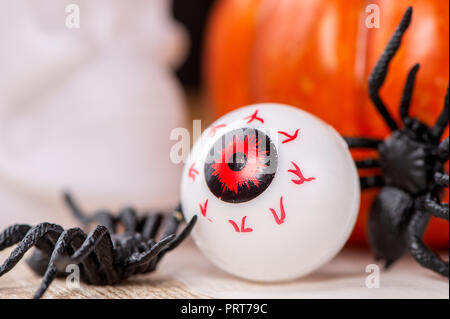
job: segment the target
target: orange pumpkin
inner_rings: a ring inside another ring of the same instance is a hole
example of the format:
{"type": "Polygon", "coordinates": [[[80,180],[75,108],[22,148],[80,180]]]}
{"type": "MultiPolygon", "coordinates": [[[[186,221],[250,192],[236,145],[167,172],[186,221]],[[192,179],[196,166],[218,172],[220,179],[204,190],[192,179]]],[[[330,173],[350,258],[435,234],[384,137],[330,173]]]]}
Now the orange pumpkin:
{"type": "MultiPolygon", "coordinates": [[[[206,36],[204,62],[204,75],[207,98],[217,117],[243,105],[261,102],[279,102],[297,106],[320,117],[332,125],[343,135],[384,138],[390,133],[369,99],[366,86],[368,76],[408,6],[412,5],[414,10],[412,23],[404,38],[401,48],[393,61],[384,86],[381,93],[391,112],[398,119],[400,99],[408,71],[417,61],[421,66],[416,83],[411,110],[412,114],[429,124],[433,124],[442,109],[449,78],[449,1],[403,0],[357,0],[351,1],[329,0],[219,0],[211,15],[206,36]],[[380,10],[380,28],[366,28],[367,4],[377,4],[380,10]]],[[[360,215],[350,242],[356,244],[366,244],[365,228],[368,212],[377,190],[371,190],[363,193],[360,215]]],[[[447,247],[449,242],[449,223],[433,218],[424,240],[434,247],[447,247]]],[[[368,155],[355,153],[355,157],[368,155]]]]}

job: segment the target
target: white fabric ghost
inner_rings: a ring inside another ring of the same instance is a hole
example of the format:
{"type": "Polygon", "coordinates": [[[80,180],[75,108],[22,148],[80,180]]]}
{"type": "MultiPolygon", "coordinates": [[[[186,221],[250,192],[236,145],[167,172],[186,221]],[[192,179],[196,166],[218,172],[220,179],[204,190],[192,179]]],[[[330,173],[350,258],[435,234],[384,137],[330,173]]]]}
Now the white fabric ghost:
{"type": "Polygon", "coordinates": [[[184,55],[186,40],[184,30],[170,17],[170,0],[1,0],[0,5],[0,227],[15,222],[63,221],[67,211],[62,208],[60,196],[62,189],[69,188],[87,209],[104,208],[116,209],[125,204],[131,204],[139,208],[166,208],[176,204],[179,199],[179,176],[182,165],[170,162],[169,154],[172,143],[169,138],[172,128],[186,126],[182,92],[172,72],[184,55]],[[65,10],[69,4],[77,4],[80,14],[80,28],[67,28],[66,19],[74,12],[65,10]]]}

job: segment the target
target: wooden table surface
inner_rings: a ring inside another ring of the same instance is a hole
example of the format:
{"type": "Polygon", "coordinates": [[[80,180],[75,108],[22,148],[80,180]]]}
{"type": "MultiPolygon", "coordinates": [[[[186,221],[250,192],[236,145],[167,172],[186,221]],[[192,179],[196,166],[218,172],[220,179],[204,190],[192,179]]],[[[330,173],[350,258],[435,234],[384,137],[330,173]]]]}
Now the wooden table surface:
{"type": "MultiPolygon", "coordinates": [[[[63,279],[56,279],[44,297],[45,298],[179,298],[191,299],[196,298],[253,298],[257,299],[276,298],[300,299],[319,298],[449,298],[449,280],[419,266],[408,254],[387,271],[380,270],[380,288],[370,289],[365,285],[368,274],[366,266],[374,263],[372,255],[366,250],[346,248],[333,260],[312,274],[291,282],[268,284],[247,281],[232,276],[217,268],[203,256],[189,238],[180,247],[166,255],[156,272],[145,275],[133,277],[118,285],[101,287],[82,284],[79,289],[69,289],[63,279]]],[[[0,298],[31,298],[38,287],[41,279],[30,271],[25,261],[21,261],[14,269],[0,278],[0,298]]],[[[0,253],[0,262],[4,261],[11,249],[0,253]]],[[[448,255],[444,252],[444,257],[448,259],[448,255]]]]}

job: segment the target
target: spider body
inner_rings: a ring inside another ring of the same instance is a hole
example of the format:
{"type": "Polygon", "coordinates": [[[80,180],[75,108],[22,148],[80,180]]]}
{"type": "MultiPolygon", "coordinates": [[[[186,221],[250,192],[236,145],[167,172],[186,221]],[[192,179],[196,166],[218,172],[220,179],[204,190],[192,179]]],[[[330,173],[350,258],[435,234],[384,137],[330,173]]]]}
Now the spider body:
{"type": "Polygon", "coordinates": [[[434,148],[430,147],[430,141],[424,140],[424,136],[418,136],[415,132],[408,129],[402,129],[394,132],[384,141],[378,146],[380,166],[383,173],[385,184],[390,185],[406,192],[414,196],[418,196],[426,193],[432,190],[435,184],[434,177],[435,170],[442,170],[443,166],[433,154],[434,148]]]}
{"type": "Polygon", "coordinates": [[[159,241],[155,239],[164,216],[160,214],[138,217],[132,208],[124,208],[118,218],[105,211],[99,212],[92,217],[85,216],[69,194],[65,194],[65,199],[75,216],[85,225],[95,221],[99,223],[88,235],[80,228],[72,228],[65,230],[60,226],[52,223],[42,223],[34,227],[27,225],[13,225],[0,233],[0,251],[17,243],[16,247],[0,268],[0,276],[11,270],[31,247],[37,247],[28,261],[31,268],[37,273],[43,276],[42,283],[34,297],[39,298],[43,295],[55,277],[67,276],[66,267],[73,264],[79,266],[81,280],[88,284],[101,285],[109,285],[116,284],[134,275],[155,271],[157,265],[165,253],[177,247],[189,234],[196,222],[196,215],[180,233],[176,234],[183,219],[181,212],[177,209],[166,221],[164,230],[159,241]],[[118,233],[118,226],[124,229],[118,233]]]}
{"type": "Polygon", "coordinates": [[[384,82],[390,62],[400,45],[402,37],[410,23],[413,9],[409,7],[369,78],[369,89],[371,100],[393,133],[384,140],[361,138],[345,138],[351,148],[365,148],[378,150],[379,157],[370,159],[356,161],[357,168],[379,168],[383,174],[360,178],[362,189],[378,187],[382,188],[371,206],[368,224],[369,241],[377,260],[384,260],[386,269],[407,251],[423,266],[445,276],[449,277],[449,264],[434,253],[423,243],[422,238],[431,217],[436,217],[448,220],[449,212],[448,204],[440,203],[439,198],[443,189],[449,186],[448,173],[444,173],[444,164],[448,159],[449,139],[439,143],[449,119],[449,98],[447,90],[443,111],[434,125],[430,126],[408,115],[415,77],[420,65],[414,65],[407,78],[400,109],[400,114],[403,124],[401,129],[388,111],[378,92],[384,82]]]}

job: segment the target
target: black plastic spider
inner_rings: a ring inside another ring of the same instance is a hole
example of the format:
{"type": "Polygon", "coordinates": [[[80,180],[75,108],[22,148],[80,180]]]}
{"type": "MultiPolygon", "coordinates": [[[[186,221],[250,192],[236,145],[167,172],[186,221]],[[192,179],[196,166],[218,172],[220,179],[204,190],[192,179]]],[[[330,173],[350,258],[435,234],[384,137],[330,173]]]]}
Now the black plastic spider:
{"type": "Polygon", "coordinates": [[[167,219],[161,241],[154,240],[163,219],[163,214],[155,214],[142,217],[137,217],[134,209],[128,207],[121,210],[120,215],[116,218],[106,211],[101,211],[88,218],[75,203],[70,194],[65,193],[63,197],[76,218],[82,222],[84,226],[95,221],[99,223],[88,235],[78,227],[65,230],[60,226],[52,223],[42,223],[34,227],[19,224],[9,227],[0,234],[0,251],[17,243],[18,245],[0,268],[0,277],[12,269],[33,245],[37,248],[27,262],[34,271],[43,277],[41,285],[35,294],[33,298],[41,298],[56,276],[66,276],[66,267],[70,264],[79,264],[81,280],[89,284],[100,285],[108,285],[115,284],[133,275],[151,272],[155,270],[158,263],[167,252],[175,248],[188,236],[195,224],[197,217],[193,217],[187,225],[179,234],[175,235],[183,218],[179,206],[167,219]],[[123,232],[115,233],[119,225],[123,228],[123,232]]]}
{"type": "Polygon", "coordinates": [[[381,168],[382,176],[360,177],[362,189],[382,187],[371,208],[368,224],[369,241],[377,260],[384,260],[386,269],[408,250],[418,263],[444,276],[449,276],[449,265],[427,247],[422,240],[425,231],[431,216],[449,220],[449,204],[440,203],[440,194],[444,188],[449,186],[449,174],[444,172],[444,164],[449,158],[449,142],[448,138],[439,145],[440,140],[449,121],[449,94],[447,89],[443,110],[434,126],[430,127],[415,118],[408,117],[411,98],[416,74],[419,68],[417,63],[411,70],[407,78],[401,103],[400,112],[404,127],[399,128],[379,96],[379,89],[383,84],[388,71],[389,64],[399,47],[404,33],[410,24],[413,9],[409,7],[372,72],[369,81],[370,98],[393,133],[384,140],[361,138],[345,138],[351,148],[359,148],[378,149],[380,159],[369,159],[356,162],[358,168],[381,168]]]}

